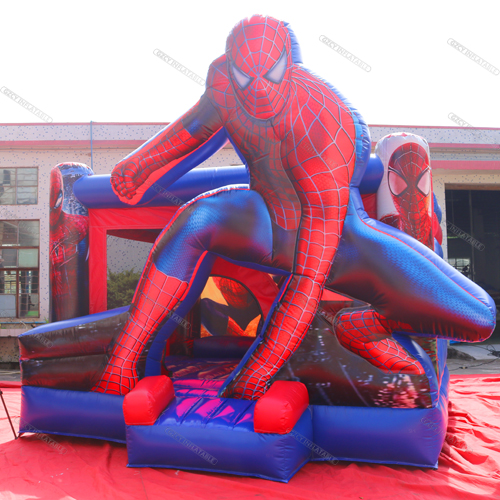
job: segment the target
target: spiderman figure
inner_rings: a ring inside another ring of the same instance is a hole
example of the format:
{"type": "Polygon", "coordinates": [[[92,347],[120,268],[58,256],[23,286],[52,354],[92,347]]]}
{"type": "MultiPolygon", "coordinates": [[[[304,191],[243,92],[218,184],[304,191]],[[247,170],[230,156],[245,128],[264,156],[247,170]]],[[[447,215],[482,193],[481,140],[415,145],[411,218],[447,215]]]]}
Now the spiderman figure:
{"type": "MultiPolygon", "coordinates": [[[[337,256],[347,217],[354,209],[350,184],[360,183],[370,150],[370,139],[367,127],[360,115],[334,88],[302,66],[297,42],[289,25],[270,17],[254,16],[238,23],[228,37],[225,54],[214,61],[209,68],[205,92],[195,106],[141,147],[116,165],[111,178],[113,189],[122,200],[135,205],[160,176],[172,183],[185,172],[175,166],[222,129],[247,162],[251,186],[231,186],[203,194],[183,206],[160,235],[152,249],[134,297],[127,322],[112,348],[107,365],[93,391],[125,395],[136,385],[146,351],[155,343],[155,336],[168,320],[175,313],[183,316],[201,293],[217,256],[271,273],[286,276],[273,311],[264,329],[262,341],[233,378],[227,381],[221,396],[256,400],[263,395],[273,377],[299,346],[313,320],[325,284],[340,289],[357,280],[347,279],[341,270],[352,273],[349,251],[345,251],[340,263],[337,256]]],[[[360,240],[354,219],[348,241],[360,240]]]]}
{"type": "Polygon", "coordinates": [[[57,165],[51,170],[50,178],[50,258],[51,287],[53,310],[53,319],[58,321],[71,318],[78,315],[78,291],[76,287],[78,280],[77,274],[79,265],[80,245],[88,235],[88,217],[82,215],[68,214],[63,211],[64,191],[63,177],[57,165]]]}
{"type": "Polygon", "coordinates": [[[432,198],[432,184],[431,171],[427,153],[421,145],[414,142],[410,142],[397,148],[391,156],[388,168],[388,183],[397,214],[384,216],[380,220],[409,234],[433,250],[434,244],[432,230],[431,210],[432,198]]]}

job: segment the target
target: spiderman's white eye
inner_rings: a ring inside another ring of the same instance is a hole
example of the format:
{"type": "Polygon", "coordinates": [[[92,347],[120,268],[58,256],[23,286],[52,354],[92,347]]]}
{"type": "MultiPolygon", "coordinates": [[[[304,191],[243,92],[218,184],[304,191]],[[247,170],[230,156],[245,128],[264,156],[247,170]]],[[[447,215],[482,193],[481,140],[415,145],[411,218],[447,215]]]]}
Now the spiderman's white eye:
{"type": "Polygon", "coordinates": [[[286,71],[287,67],[287,63],[286,52],[284,51],[278,60],[274,65],[264,76],[268,80],[272,82],[277,84],[281,83],[286,71]]]}
{"type": "Polygon", "coordinates": [[[431,175],[430,170],[428,167],[420,176],[417,182],[417,187],[420,192],[425,196],[429,194],[431,186],[431,175]]]}
{"type": "Polygon", "coordinates": [[[63,199],[63,195],[62,190],[61,190],[58,195],[58,197],[55,203],[53,208],[56,209],[61,205],[63,199]]]}
{"type": "Polygon", "coordinates": [[[240,70],[233,64],[232,65],[232,69],[234,78],[236,81],[238,85],[242,90],[246,88],[250,83],[252,80],[252,78],[244,73],[240,70]]]}
{"type": "Polygon", "coordinates": [[[400,196],[407,189],[408,185],[406,181],[396,172],[392,170],[389,170],[388,177],[389,186],[391,193],[395,196],[400,196]]]}

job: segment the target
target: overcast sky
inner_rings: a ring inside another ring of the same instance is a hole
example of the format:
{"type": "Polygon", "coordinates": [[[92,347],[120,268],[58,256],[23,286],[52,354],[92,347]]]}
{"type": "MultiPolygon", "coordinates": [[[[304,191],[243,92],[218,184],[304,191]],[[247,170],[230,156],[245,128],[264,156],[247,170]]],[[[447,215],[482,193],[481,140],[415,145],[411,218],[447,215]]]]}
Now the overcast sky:
{"type": "MultiPolygon", "coordinates": [[[[8,89],[43,112],[55,122],[171,122],[194,104],[203,91],[202,87],[154,55],[156,48],[205,79],[210,62],[223,53],[227,34],[238,20],[256,13],[268,14],[291,23],[302,49],[304,64],[338,88],[358,109],[370,124],[455,126],[448,117],[451,112],[476,127],[500,127],[500,74],[500,28],[500,1],[375,1],[358,0],[332,1],[205,1],[195,0],[119,2],[102,0],[72,1],[21,1],[1,2],[0,55],[0,88],[8,89]],[[364,70],[319,41],[322,35],[355,56],[366,65],[364,70]],[[489,71],[448,43],[451,38],[492,66],[489,71]]],[[[0,123],[44,122],[0,92],[0,123]]]]}

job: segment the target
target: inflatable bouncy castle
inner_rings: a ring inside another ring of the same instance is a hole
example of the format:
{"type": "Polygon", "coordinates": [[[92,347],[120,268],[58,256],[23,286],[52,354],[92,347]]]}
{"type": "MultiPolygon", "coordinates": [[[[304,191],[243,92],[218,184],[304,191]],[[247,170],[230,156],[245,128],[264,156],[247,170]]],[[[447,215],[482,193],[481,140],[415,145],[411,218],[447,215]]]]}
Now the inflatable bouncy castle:
{"type": "Polygon", "coordinates": [[[20,433],[35,432],[102,439],[127,444],[129,466],[212,471],[287,481],[307,462],[349,460],[436,468],[447,425],[448,371],[446,365],[447,339],[471,342],[487,339],[495,326],[495,305],[487,293],[442,260],[439,204],[433,195],[430,150],[425,139],[405,132],[381,138],[372,154],[368,128],[358,111],[332,86],[303,66],[297,41],[289,25],[270,17],[254,16],[237,23],[228,37],[225,54],[210,64],[205,91],[193,108],[115,166],[110,176],[96,176],[82,164],[60,164],[52,172],[51,240],[64,242],[64,252],[76,256],[83,245],[88,245],[88,262],[77,257],[67,270],[53,255],[52,310],[63,311],[76,290],[91,315],[69,318],[36,328],[19,337],[23,386],[20,433]],[[131,305],[106,311],[106,235],[110,234],[153,243],[131,305]],[[241,167],[194,169],[230,141],[242,161],[241,167]],[[62,202],[67,198],[75,201],[73,213],[62,202]]]}

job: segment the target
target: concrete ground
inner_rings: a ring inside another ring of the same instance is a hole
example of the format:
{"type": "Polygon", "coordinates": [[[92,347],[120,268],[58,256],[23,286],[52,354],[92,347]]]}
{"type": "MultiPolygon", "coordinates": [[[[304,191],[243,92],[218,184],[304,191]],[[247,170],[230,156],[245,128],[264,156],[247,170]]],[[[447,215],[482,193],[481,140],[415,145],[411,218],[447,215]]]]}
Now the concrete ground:
{"type": "Polygon", "coordinates": [[[451,374],[457,374],[465,373],[474,374],[500,374],[500,339],[496,334],[486,341],[481,343],[468,344],[464,343],[450,345],[448,349],[448,366],[451,374]]]}
{"type": "Polygon", "coordinates": [[[0,368],[0,381],[20,381],[20,373],[19,369],[8,369],[0,368]]]}
{"type": "Polygon", "coordinates": [[[454,359],[448,359],[448,367],[451,374],[456,374],[460,375],[467,374],[500,374],[500,358],[496,358],[491,360],[485,361],[454,359]]]}

